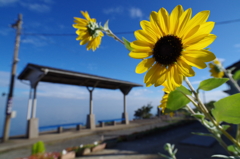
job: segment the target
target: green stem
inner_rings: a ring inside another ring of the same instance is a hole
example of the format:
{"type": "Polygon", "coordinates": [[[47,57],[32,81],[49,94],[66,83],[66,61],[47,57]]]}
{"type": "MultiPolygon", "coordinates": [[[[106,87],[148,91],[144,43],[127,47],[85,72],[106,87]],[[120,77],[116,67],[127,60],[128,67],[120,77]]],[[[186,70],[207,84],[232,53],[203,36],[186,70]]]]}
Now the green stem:
{"type": "Polygon", "coordinates": [[[232,74],[226,70],[222,67],[223,70],[225,74],[230,80],[238,91],[240,94],[240,88],[237,82],[232,78],[232,74]]]}
{"type": "Polygon", "coordinates": [[[112,37],[116,40],[123,44],[125,43],[119,38],[109,29],[106,31],[105,31],[108,36],[112,37]]]}
{"type": "Polygon", "coordinates": [[[221,131],[222,133],[223,134],[233,143],[237,146],[240,147],[240,146],[239,142],[235,140],[232,136],[219,126],[219,125],[209,113],[207,109],[204,105],[199,98],[198,94],[197,94],[189,81],[187,77],[186,76],[185,81],[191,90],[194,94],[196,98],[199,103],[199,107],[201,107],[205,116],[215,125],[217,129],[221,131]]]}
{"type": "MultiPolygon", "coordinates": [[[[222,66],[222,69],[227,77],[229,78],[232,83],[238,91],[239,92],[240,92],[240,88],[237,82],[232,78],[232,75],[229,71],[225,70],[222,66]]],[[[237,140],[239,143],[240,141],[240,124],[237,124],[236,141],[237,140]]]]}
{"type": "Polygon", "coordinates": [[[193,115],[196,114],[189,105],[186,105],[187,109],[188,107],[189,113],[190,111],[193,115]]]}

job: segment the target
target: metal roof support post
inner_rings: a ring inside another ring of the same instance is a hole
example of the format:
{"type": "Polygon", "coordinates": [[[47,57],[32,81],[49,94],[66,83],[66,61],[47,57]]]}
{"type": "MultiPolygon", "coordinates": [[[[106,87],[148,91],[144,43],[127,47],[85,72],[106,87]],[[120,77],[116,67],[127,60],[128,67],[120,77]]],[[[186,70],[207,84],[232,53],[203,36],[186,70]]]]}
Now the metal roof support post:
{"type": "Polygon", "coordinates": [[[121,87],[120,89],[123,94],[123,102],[124,112],[122,114],[122,118],[126,119],[122,122],[125,124],[129,124],[128,113],[127,114],[126,101],[126,95],[128,95],[128,94],[132,88],[133,87],[126,86],[125,87],[121,87]]]}
{"type": "Polygon", "coordinates": [[[37,138],[39,135],[39,121],[37,117],[36,119],[36,113],[37,101],[37,97],[36,95],[38,82],[47,74],[48,70],[46,69],[42,71],[40,70],[34,70],[34,69],[28,74],[27,78],[30,82],[30,92],[28,105],[27,130],[27,136],[29,139],[33,138],[37,138]],[[33,98],[31,97],[33,96],[33,98]],[[32,90],[33,88],[33,91],[32,90]],[[33,92],[33,95],[32,94],[33,92]]]}
{"type": "Polygon", "coordinates": [[[34,89],[33,99],[32,104],[32,118],[36,118],[36,109],[37,105],[36,92],[37,89],[35,88],[38,86],[36,86],[32,89],[34,89]]]}
{"type": "Polygon", "coordinates": [[[126,96],[127,95],[123,94],[123,101],[124,109],[124,113],[127,113],[126,108],[126,96]]]}
{"type": "Polygon", "coordinates": [[[95,129],[96,128],[95,123],[95,117],[93,113],[93,103],[92,94],[95,87],[97,86],[98,82],[99,81],[97,81],[92,88],[91,90],[87,85],[87,88],[90,94],[89,105],[90,109],[89,107],[89,114],[87,116],[87,122],[86,127],[91,129],[95,129]]]}
{"type": "Polygon", "coordinates": [[[91,89],[90,90],[88,86],[87,88],[90,94],[89,105],[89,114],[93,114],[93,106],[92,93],[94,89],[94,87],[91,89]]]}
{"type": "Polygon", "coordinates": [[[38,82],[34,83],[31,83],[30,98],[32,97],[32,92],[33,94],[33,98],[31,99],[29,99],[28,110],[29,108],[28,113],[28,118],[29,116],[27,123],[27,135],[29,139],[36,138],[39,136],[39,131],[38,127],[39,123],[38,118],[36,118],[36,109],[37,103],[36,94],[36,90],[38,82]],[[33,92],[32,90],[33,88],[33,92]]]}
{"type": "Polygon", "coordinates": [[[32,89],[30,86],[30,91],[29,96],[28,105],[27,116],[27,120],[29,120],[30,119],[32,115],[31,116],[32,108],[32,89]]]}

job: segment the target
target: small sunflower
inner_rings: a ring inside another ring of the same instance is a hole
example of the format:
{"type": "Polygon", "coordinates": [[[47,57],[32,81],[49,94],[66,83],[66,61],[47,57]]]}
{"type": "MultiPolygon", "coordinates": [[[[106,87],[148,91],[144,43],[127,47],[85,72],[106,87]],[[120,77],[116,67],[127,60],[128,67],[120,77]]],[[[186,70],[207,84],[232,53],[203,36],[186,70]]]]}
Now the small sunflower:
{"type": "Polygon", "coordinates": [[[80,45],[84,45],[84,44],[88,43],[86,47],[87,47],[87,51],[88,50],[92,49],[94,51],[98,48],[101,42],[101,38],[105,35],[99,30],[99,27],[97,23],[96,24],[96,19],[90,17],[87,11],[85,12],[81,11],[82,15],[86,18],[84,19],[76,17],[74,17],[75,20],[73,21],[77,24],[73,24],[72,26],[77,29],[76,34],[79,36],[75,39],[78,40],[80,40],[80,45]]]}
{"type": "Polygon", "coordinates": [[[165,109],[166,109],[168,97],[169,94],[167,93],[165,93],[164,96],[163,96],[161,101],[160,102],[161,104],[157,107],[162,108],[162,110],[163,114],[165,109]]]}
{"type": "Polygon", "coordinates": [[[217,59],[216,59],[212,62],[214,63],[209,63],[210,70],[212,78],[213,77],[218,78],[222,78],[224,75],[224,73],[221,69],[221,62],[217,59]]]}
{"type": "Polygon", "coordinates": [[[192,18],[192,9],[190,8],[184,11],[181,5],[177,5],[170,14],[162,7],[158,12],[153,11],[150,15],[150,21],[143,20],[140,23],[142,30],[138,30],[134,32],[136,39],[138,39],[130,43],[133,50],[129,53],[130,57],[143,60],[136,66],[136,73],[142,73],[146,72],[144,79],[147,87],[152,85],[157,86],[162,85],[166,81],[170,85],[177,87],[181,85],[184,77],[190,77],[195,75],[192,66],[202,69],[208,67],[205,63],[215,59],[215,55],[211,52],[205,49],[204,48],[211,44],[216,39],[216,35],[210,34],[214,26],[215,22],[206,22],[210,13],[209,11],[201,11],[192,18]]]}
{"type": "Polygon", "coordinates": [[[161,104],[157,107],[162,108],[162,112],[164,113],[164,111],[166,108],[169,94],[172,90],[171,86],[170,88],[169,85],[166,83],[168,82],[164,82],[162,85],[165,87],[161,90],[165,93],[163,96],[161,101],[160,102],[161,104]]]}

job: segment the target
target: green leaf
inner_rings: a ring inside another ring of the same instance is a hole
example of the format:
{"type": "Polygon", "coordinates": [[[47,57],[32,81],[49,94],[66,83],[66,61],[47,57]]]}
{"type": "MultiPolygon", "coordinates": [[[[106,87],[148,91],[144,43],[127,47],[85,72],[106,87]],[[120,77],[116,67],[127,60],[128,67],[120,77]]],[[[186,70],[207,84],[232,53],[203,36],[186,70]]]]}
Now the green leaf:
{"type": "Polygon", "coordinates": [[[192,93],[192,92],[182,85],[179,87],[177,87],[177,91],[178,90],[184,93],[184,94],[191,95],[192,93]]]}
{"type": "Polygon", "coordinates": [[[108,24],[109,20],[107,20],[104,25],[104,27],[103,25],[104,30],[109,30],[109,28],[108,24]]]}
{"type": "Polygon", "coordinates": [[[235,72],[233,76],[233,79],[237,81],[238,80],[240,80],[240,70],[239,70],[235,72]]]}
{"type": "Polygon", "coordinates": [[[217,121],[218,122],[224,121],[228,123],[236,124],[240,124],[240,93],[238,93],[224,98],[214,103],[215,108],[211,111],[213,115],[217,121]]]}
{"type": "Polygon", "coordinates": [[[191,101],[183,94],[177,90],[170,92],[170,94],[169,94],[166,108],[167,108],[173,111],[176,110],[177,110],[185,106],[191,101]]]}
{"type": "Polygon", "coordinates": [[[130,42],[126,39],[124,37],[122,38],[125,46],[129,51],[132,51],[134,49],[130,46],[130,42]]]}
{"type": "Polygon", "coordinates": [[[234,145],[231,145],[227,147],[228,151],[233,152],[235,152],[235,148],[234,145]]]}
{"type": "Polygon", "coordinates": [[[206,133],[194,132],[192,132],[192,134],[201,136],[205,136],[214,137],[214,135],[206,133]]]}
{"type": "Polygon", "coordinates": [[[230,126],[231,125],[221,125],[224,130],[227,130],[230,126]]]}
{"type": "Polygon", "coordinates": [[[205,118],[204,114],[198,113],[190,115],[193,116],[198,119],[203,120],[205,118]]]}
{"type": "Polygon", "coordinates": [[[207,91],[209,91],[220,86],[229,80],[228,78],[212,78],[205,80],[200,83],[198,90],[201,89],[207,91]]]}

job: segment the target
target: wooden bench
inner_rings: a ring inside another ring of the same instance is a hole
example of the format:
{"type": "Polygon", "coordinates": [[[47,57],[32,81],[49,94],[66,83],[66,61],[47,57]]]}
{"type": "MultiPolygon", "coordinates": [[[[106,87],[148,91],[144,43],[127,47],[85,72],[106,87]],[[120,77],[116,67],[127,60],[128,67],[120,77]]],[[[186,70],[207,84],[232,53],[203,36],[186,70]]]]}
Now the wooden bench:
{"type": "Polygon", "coordinates": [[[119,121],[125,121],[125,118],[121,118],[117,119],[113,119],[105,120],[100,120],[98,121],[101,127],[104,127],[106,122],[110,122],[113,124],[111,125],[116,125],[116,122],[119,121]]]}
{"type": "Polygon", "coordinates": [[[57,129],[58,134],[59,133],[63,132],[63,127],[71,127],[76,126],[77,131],[78,130],[80,130],[82,124],[83,126],[83,123],[71,123],[67,124],[60,124],[56,125],[42,126],[39,127],[39,131],[47,130],[52,129],[57,129]]]}

